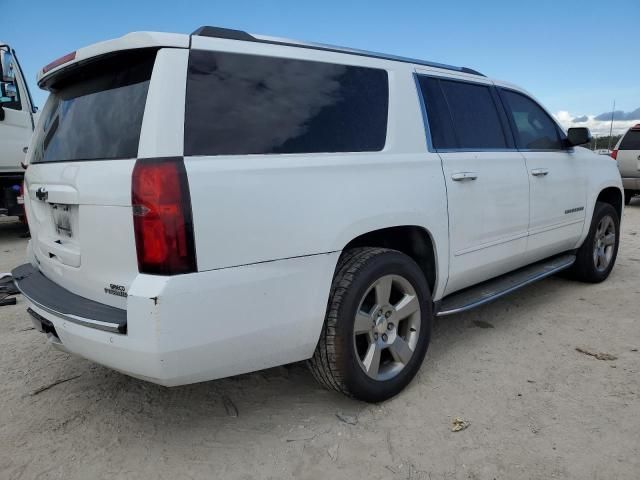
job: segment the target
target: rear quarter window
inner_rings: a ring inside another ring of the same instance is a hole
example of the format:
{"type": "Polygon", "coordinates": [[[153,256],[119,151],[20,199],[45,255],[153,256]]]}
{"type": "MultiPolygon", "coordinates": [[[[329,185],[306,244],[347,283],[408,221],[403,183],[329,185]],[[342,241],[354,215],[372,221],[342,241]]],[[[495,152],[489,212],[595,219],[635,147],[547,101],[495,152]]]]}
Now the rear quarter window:
{"type": "Polygon", "coordinates": [[[300,60],[223,52],[192,50],[190,54],[187,81],[185,124],[185,156],[260,154],[287,154],[378,151],[383,149],[386,141],[389,96],[388,89],[388,76],[385,70],[300,60]]]}
{"type": "Polygon", "coordinates": [[[619,150],[640,150],[640,130],[629,130],[623,138],[619,147],[619,150]]]}

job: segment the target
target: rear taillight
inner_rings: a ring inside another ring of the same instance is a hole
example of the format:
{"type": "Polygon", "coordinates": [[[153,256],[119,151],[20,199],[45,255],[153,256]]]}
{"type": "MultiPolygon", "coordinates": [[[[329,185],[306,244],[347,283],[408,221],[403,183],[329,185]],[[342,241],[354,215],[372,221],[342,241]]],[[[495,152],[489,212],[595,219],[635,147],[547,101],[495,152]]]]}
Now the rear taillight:
{"type": "Polygon", "coordinates": [[[138,159],[134,168],[132,183],[132,203],[135,237],[139,271],[143,273],[165,275],[183,274],[196,271],[196,257],[189,188],[187,176],[182,158],[163,158],[161,159],[138,159]]]}
{"type": "Polygon", "coordinates": [[[611,151],[610,156],[615,160],[617,160],[617,157],[618,151],[619,150],[615,149],[611,151]]]}

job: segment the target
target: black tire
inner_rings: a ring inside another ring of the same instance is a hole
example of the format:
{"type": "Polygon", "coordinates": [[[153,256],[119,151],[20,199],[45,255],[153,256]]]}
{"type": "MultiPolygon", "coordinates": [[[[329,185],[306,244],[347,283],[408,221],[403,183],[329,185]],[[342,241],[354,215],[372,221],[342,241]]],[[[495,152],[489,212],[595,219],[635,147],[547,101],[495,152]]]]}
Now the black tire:
{"type": "Polygon", "coordinates": [[[635,192],[630,190],[625,190],[624,193],[624,197],[625,205],[629,205],[631,201],[635,194],[635,192]]]}
{"type": "Polygon", "coordinates": [[[313,356],[307,363],[316,380],[324,387],[367,402],[380,402],[396,395],[410,382],[420,368],[428,347],[431,333],[432,317],[432,301],[429,287],[421,269],[410,257],[398,251],[380,248],[356,248],[344,252],[338,263],[331,288],[325,320],[317,347],[313,356]],[[367,375],[362,367],[354,336],[355,317],[362,299],[376,281],[388,275],[400,276],[409,283],[415,292],[420,310],[413,318],[419,318],[420,324],[413,354],[400,371],[391,378],[384,380],[377,380],[367,375]]]}
{"type": "Polygon", "coordinates": [[[582,246],[578,249],[576,261],[570,271],[571,277],[580,281],[592,283],[598,283],[604,281],[609,275],[614,266],[616,259],[619,246],[620,228],[620,219],[618,213],[613,206],[607,203],[597,202],[595,207],[589,232],[582,246]],[[613,246],[612,256],[606,268],[598,269],[594,255],[597,240],[596,235],[598,227],[603,219],[607,216],[611,218],[615,229],[615,242],[613,246]]]}

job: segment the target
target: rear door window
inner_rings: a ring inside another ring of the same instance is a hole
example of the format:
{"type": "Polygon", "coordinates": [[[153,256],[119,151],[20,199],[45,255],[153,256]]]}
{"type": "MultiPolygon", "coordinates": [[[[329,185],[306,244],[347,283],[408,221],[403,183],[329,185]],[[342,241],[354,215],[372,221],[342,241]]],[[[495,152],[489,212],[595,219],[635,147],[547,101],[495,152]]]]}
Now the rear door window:
{"type": "Polygon", "coordinates": [[[454,149],[458,147],[458,143],[454,130],[450,113],[438,79],[424,76],[419,76],[419,83],[427,112],[431,139],[434,148],[439,149],[454,149]]]}
{"type": "Polygon", "coordinates": [[[58,80],[52,87],[52,92],[36,132],[35,148],[31,163],[128,158],[136,158],[147,94],[156,52],[145,50],[138,50],[100,59],[81,67],[58,80]]]}
{"type": "Polygon", "coordinates": [[[562,140],[558,126],[548,114],[534,101],[526,96],[516,92],[502,89],[501,92],[503,97],[506,101],[506,105],[507,112],[511,117],[515,130],[517,145],[519,149],[538,150],[558,150],[563,148],[562,140]]]}
{"type": "Polygon", "coordinates": [[[428,115],[433,144],[436,149],[489,150],[497,150],[509,148],[508,141],[496,102],[490,86],[460,81],[420,77],[420,84],[428,115]]]}
{"type": "Polygon", "coordinates": [[[625,135],[619,147],[619,150],[640,150],[640,129],[638,130],[629,130],[625,135]]]}
{"type": "Polygon", "coordinates": [[[263,154],[287,154],[378,151],[383,149],[386,141],[389,96],[388,89],[388,76],[385,70],[300,60],[223,52],[192,50],[190,54],[187,81],[185,124],[185,156],[263,154]]]}

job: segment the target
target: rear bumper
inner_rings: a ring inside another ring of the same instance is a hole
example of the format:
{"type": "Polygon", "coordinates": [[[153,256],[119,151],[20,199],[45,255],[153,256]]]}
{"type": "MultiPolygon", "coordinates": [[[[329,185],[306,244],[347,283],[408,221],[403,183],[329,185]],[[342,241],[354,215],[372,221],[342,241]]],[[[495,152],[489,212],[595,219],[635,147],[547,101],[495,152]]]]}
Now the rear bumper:
{"type": "Polygon", "coordinates": [[[623,188],[626,190],[636,190],[640,191],[640,177],[624,177],[622,178],[623,188]]]}
{"type": "Polygon", "coordinates": [[[35,306],[59,318],[69,322],[113,333],[126,333],[127,327],[127,311],[90,300],[75,294],[63,288],[47,278],[36,268],[30,264],[25,264],[13,269],[12,275],[17,288],[35,306]]]}
{"type": "MultiPolygon", "coordinates": [[[[314,351],[323,322],[330,285],[339,252],[332,253],[170,277],[138,275],[127,292],[126,334],[98,328],[85,315],[83,323],[76,318],[78,311],[65,304],[53,306],[25,286],[25,279],[17,279],[16,283],[25,291],[33,311],[52,325],[55,330],[45,328],[50,344],[129,375],[166,386],[173,386],[210,380],[267,368],[310,358],[314,351]]],[[[42,274],[36,270],[29,277],[42,274]]]]}

